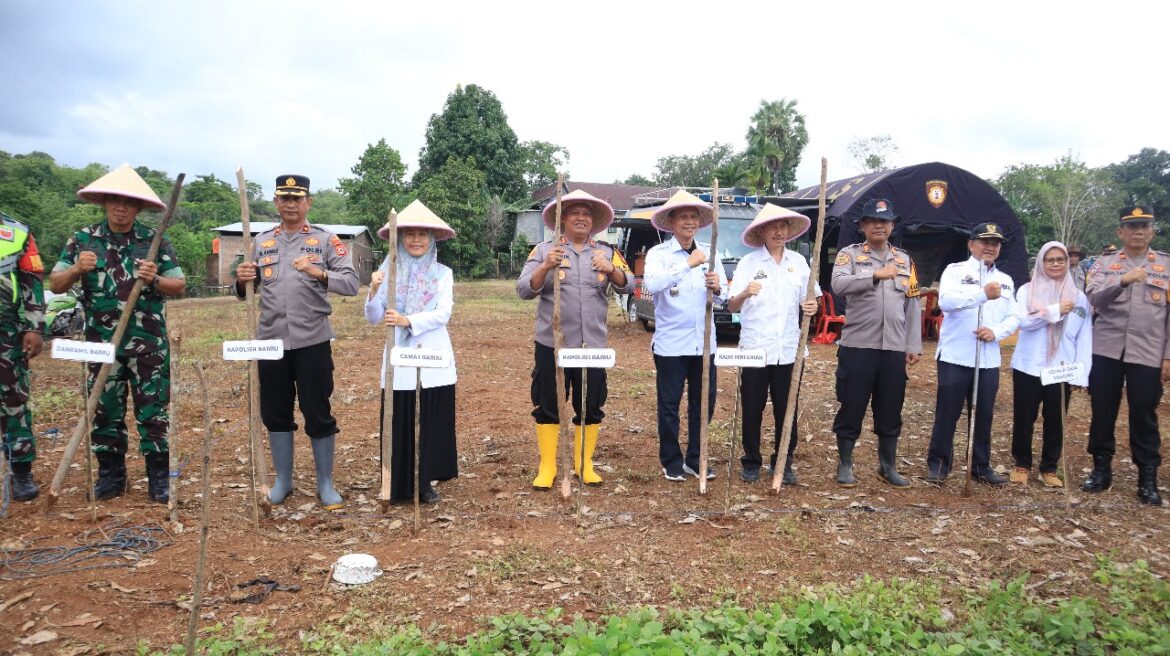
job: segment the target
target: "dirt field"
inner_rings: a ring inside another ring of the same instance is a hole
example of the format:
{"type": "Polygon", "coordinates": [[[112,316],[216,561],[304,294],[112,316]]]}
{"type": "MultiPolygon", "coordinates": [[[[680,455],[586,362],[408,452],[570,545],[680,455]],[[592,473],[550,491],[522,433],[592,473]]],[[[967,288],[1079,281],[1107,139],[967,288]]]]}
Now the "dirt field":
{"type": "MultiPolygon", "coordinates": [[[[131,494],[99,505],[96,523],[88,512],[84,469],[75,464],[60,503],[47,514],[42,503],[13,504],[0,524],[0,542],[7,553],[33,547],[74,547],[85,534],[114,523],[167,526],[169,544],[139,560],[123,559],[118,566],[19,579],[11,566],[0,567],[0,604],[32,593],[0,613],[0,650],[4,653],[133,653],[140,641],[160,649],[183,640],[198,548],[203,405],[190,364],[198,358],[207,365],[214,430],[210,539],[202,627],[242,617],[266,617],[279,641],[295,649],[301,631],[328,620],[359,634],[373,624],[414,622],[439,637],[466,634],[485,616],[557,607],[589,618],[639,605],[688,606],[707,602],[715,595],[749,604],[814,584],[852,581],[861,576],[925,579],[941,583],[959,596],[971,586],[1028,573],[1039,595],[1059,598],[1082,589],[1099,553],[1124,561],[1146,558],[1155,574],[1170,574],[1169,510],[1138,507],[1122,415],[1115,487],[1100,496],[1073,495],[1078,506],[1066,512],[1063,493],[1043,489],[1038,482],[999,490],[977,485],[975,496],[963,499],[961,470],[943,490],[922,483],[934,402],[933,342],[923,362],[911,369],[899,466],[915,486],[896,491],[877,479],[874,436],[866,434],[854,454],[860,485],[848,491],[834,485],[836,450],[831,431],[835,347],[814,345],[805,380],[797,469],[801,485],[772,497],[765,483],[747,485],[734,476],[727,515],[727,459],[734,386],[729,370],[723,370],[710,454],[719,476],[700,497],[697,482],[669,483],[662,478],[657,461],[654,374],[648,333],[613,309],[609,331],[619,364],[611,373],[606,419],[596,457],[605,485],[585,490],[580,523],[573,504],[531,489],[537,455],[528,398],[534,304],[517,300],[509,281],[458,284],[451,328],[458,367],[459,478],[440,485],[441,503],[423,509],[421,533],[413,534],[413,507],[396,505],[384,516],[377,505],[378,359],[384,332],[364,324],[360,297],[334,300],[335,411],[341,427],[335,477],[347,503],[342,512],[323,512],[316,503],[309,440],[298,434],[296,492],[253,530],[248,492],[245,365],[220,360],[220,341],[243,338],[244,305],[228,298],[170,303],[171,330],[181,330],[181,528],[166,524],[167,510],[146,500],[144,467],[133,438],[128,465],[136,477],[131,494]],[[371,552],[386,572],[374,584],[348,589],[327,583],[329,566],[340,554],[371,552]],[[300,587],[299,592],[275,591],[257,604],[239,603],[236,584],[263,576],[300,587]],[[36,634],[55,638],[29,646],[36,634]]],[[[47,354],[35,360],[33,383],[40,454],[34,470],[43,497],[81,407],[78,364],[51,360],[47,354]]],[[[1069,463],[1076,485],[1089,469],[1085,445],[1089,414],[1087,396],[1079,390],[1071,403],[1069,463]]],[[[1005,359],[993,437],[993,464],[1010,466],[1011,377],[1005,359]]],[[[955,444],[963,449],[965,417],[955,444]]]]}

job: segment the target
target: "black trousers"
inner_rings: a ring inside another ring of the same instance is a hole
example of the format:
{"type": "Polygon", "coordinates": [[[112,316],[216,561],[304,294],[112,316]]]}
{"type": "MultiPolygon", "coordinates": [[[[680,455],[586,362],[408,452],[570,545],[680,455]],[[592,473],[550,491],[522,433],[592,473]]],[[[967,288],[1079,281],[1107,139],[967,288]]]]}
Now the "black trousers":
{"type": "MultiPolygon", "coordinates": [[[[762,368],[741,368],[741,400],[743,415],[742,437],[743,455],[740,460],[743,470],[759,469],[762,465],[761,440],[763,413],[769,394],[771,395],[774,424],[774,441],[770,464],[775,468],[790,388],[792,371],[795,364],[769,365],[762,368]]],[[[787,455],[794,453],[797,442],[797,417],[794,417],[787,455]]]]}
{"type": "Polygon", "coordinates": [[[1039,472],[1053,473],[1057,471],[1063,443],[1063,426],[1060,395],[1063,388],[1066,413],[1072,390],[1068,384],[1041,385],[1041,378],[1013,369],[1013,415],[1012,454],[1016,466],[1031,469],[1033,461],[1032,442],[1035,422],[1042,404],[1043,408],[1042,447],[1039,472]]]}
{"type": "MultiPolygon", "coordinates": [[[[555,350],[534,341],[535,350],[534,354],[535,366],[532,374],[531,399],[534,407],[532,414],[537,424],[559,424],[558,401],[556,390],[556,369],[555,350]]],[[[607,378],[605,368],[589,368],[587,376],[586,424],[600,424],[605,415],[602,408],[607,398],[607,378]]],[[[582,368],[564,368],[565,384],[564,397],[568,398],[571,390],[572,398],[573,424],[581,425],[580,416],[582,385],[582,368]]]]}
{"type": "Polygon", "coordinates": [[[262,421],[269,432],[293,432],[298,429],[294,417],[294,399],[298,400],[300,409],[305,421],[305,432],[310,437],[327,437],[338,433],[336,420],[331,413],[330,399],[333,389],[333,362],[330,342],[326,341],[319,344],[285,351],[282,360],[258,360],[258,374],[260,386],[260,409],[262,421]]]}
{"type": "Polygon", "coordinates": [[[855,441],[859,438],[867,406],[872,405],[875,432],[880,439],[898,439],[902,428],[901,414],[907,381],[905,352],[840,346],[838,350],[838,366],[836,372],[836,395],[840,406],[833,423],[833,431],[838,438],[855,441]]]}
{"type": "MultiPolygon", "coordinates": [[[[693,470],[698,471],[700,455],[701,403],[702,356],[664,356],[654,355],[656,374],[659,449],[660,463],[668,469],[685,464],[693,470]],[[680,417],[679,411],[684,385],[687,389],[688,443],[685,461],[679,445],[680,417]]],[[[714,365],[714,356],[709,357],[708,416],[713,418],[716,398],[716,369],[714,365]]]]}
{"type": "Polygon", "coordinates": [[[1092,414],[1088,450],[1091,455],[1112,457],[1116,450],[1115,427],[1124,386],[1129,412],[1129,437],[1132,460],[1138,466],[1160,466],[1160,440],[1156,411],[1163,392],[1160,368],[1128,363],[1094,354],[1089,379],[1092,414]]]}
{"type": "MultiPolygon", "coordinates": [[[[446,481],[458,476],[458,460],[455,424],[455,384],[439,387],[422,389],[419,398],[419,470],[423,490],[431,488],[431,481],[446,481]]],[[[414,472],[415,390],[395,390],[393,394],[391,477],[391,499],[396,500],[410,500],[414,491],[414,472]]],[[[380,438],[385,439],[381,433],[385,408],[383,395],[379,415],[380,438]]]]}
{"type": "MultiPolygon", "coordinates": [[[[937,389],[935,415],[927,459],[928,465],[941,465],[941,471],[945,474],[952,470],[954,436],[958,420],[965,403],[970,406],[974,384],[975,368],[939,361],[937,363],[937,389]]],[[[999,387],[999,368],[980,368],[972,453],[972,466],[977,469],[990,464],[991,425],[995,402],[999,387]]]]}

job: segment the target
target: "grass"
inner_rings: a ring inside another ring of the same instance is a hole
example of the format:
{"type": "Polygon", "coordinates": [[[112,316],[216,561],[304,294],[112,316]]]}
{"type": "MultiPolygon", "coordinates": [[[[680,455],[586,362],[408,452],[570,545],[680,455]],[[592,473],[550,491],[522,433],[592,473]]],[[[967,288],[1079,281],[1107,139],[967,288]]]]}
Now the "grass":
{"type": "MultiPolygon", "coordinates": [[[[928,656],[1090,654],[1170,654],[1170,588],[1141,561],[1123,565],[1099,556],[1092,595],[1058,600],[1042,600],[1030,592],[1026,575],[972,590],[946,590],[933,583],[863,579],[850,586],[827,585],[746,608],[725,592],[706,608],[637,608],[591,620],[564,617],[560,608],[534,615],[504,615],[483,620],[481,630],[456,642],[429,639],[416,625],[401,626],[357,613],[302,633],[297,652],[319,654],[446,656],[588,654],[667,655],[842,654],[922,654],[928,656]]],[[[268,654],[276,652],[263,620],[237,620],[233,626],[208,629],[200,642],[200,654],[268,654]]],[[[176,645],[169,653],[182,653],[176,645]]]]}

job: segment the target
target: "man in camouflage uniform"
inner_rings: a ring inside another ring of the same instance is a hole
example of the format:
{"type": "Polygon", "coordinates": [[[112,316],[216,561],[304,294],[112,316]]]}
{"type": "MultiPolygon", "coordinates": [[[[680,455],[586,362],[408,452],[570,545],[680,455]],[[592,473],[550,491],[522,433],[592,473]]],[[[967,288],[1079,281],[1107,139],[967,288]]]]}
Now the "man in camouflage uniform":
{"type": "MultiPolygon", "coordinates": [[[[86,314],[86,341],[110,342],[122,312],[133,312],[125,334],[116,351],[116,358],[101,395],[92,430],[93,449],[99,462],[99,477],[94,487],[95,499],[118,497],[126,491],[127,477],[125,463],[128,439],[125,421],[127,389],[132,392],[140,449],[146,462],[149,496],[154,502],[165,503],[169,500],[168,434],[169,430],[170,363],[165,312],[165,298],[183,295],[187,283],[170,243],[164,238],[154,261],[145,260],[156,231],[135,220],[142,209],[163,210],[166,206],[132,168],[125,164],[77,193],[83,200],[104,206],[107,220],[78,230],[66,244],[49,278],[53,292],[62,293],[81,281],[81,302],[86,314]],[[123,307],[137,278],[145,284],[133,309],[123,307]]],[[[101,364],[90,364],[87,382],[90,392],[101,364]]]]}
{"type": "Polygon", "coordinates": [[[35,241],[28,227],[0,212],[0,418],[3,442],[12,470],[13,500],[25,501],[37,498],[39,491],[32,478],[31,467],[36,455],[31,413],[28,407],[29,385],[28,362],[42,351],[44,326],[43,269],[35,241]]]}

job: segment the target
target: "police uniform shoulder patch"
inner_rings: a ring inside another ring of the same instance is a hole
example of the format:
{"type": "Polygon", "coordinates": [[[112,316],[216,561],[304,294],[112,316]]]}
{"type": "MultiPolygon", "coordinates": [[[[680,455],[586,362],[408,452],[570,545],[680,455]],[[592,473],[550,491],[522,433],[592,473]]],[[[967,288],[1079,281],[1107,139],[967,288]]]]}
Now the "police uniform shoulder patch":
{"type": "Polygon", "coordinates": [[[848,253],[843,251],[839,253],[839,254],[835,262],[835,266],[841,266],[848,265],[851,259],[848,253]]]}
{"type": "Polygon", "coordinates": [[[630,272],[630,269],[626,261],[620,252],[615,248],[613,248],[611,262],[616,268],[626,272],[630,272]]]}
{"type": "Polygon", "coordinates": [[[527,257],[527,259],[532,259],[536,256],[537,252],[537,248],[535,245],[530,252],[527,257]]]}

